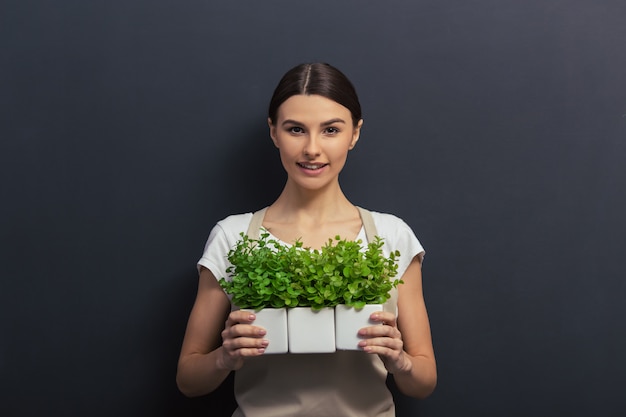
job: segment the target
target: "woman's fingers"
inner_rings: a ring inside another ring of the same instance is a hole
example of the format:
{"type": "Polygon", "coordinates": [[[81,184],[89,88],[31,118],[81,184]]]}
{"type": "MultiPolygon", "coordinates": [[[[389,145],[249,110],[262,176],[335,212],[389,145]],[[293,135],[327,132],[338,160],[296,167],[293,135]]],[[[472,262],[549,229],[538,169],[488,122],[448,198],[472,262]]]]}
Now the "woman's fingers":
{"type": "Polygon", "coordinates": [[[404,370],[407,366],[402,337],[401,333],[397,327],[396,318],[394,314],[387,312],[377,312],[370,316],[371,321],[380,324],[366,327],[359,330],[359,336],[364,339],[359,342],[359,346],[366,352],[379,355],[385,366],[389,372],[393,373],[399,370],[404,370]]]}
{"type": "Polygon", "coordinates": [[[247,357],[257,356],[263,354],[269,342],[263,338],[266,334],[266,330],[261,327],[252,324],[257,317],[252,313],[239,310],[230,313],[227,319],[225,327],[221,334],[222,338],[222,345],[224,357],[223,361],[229,369],[236,370],[243,366],[243,359],[247,357]]]}

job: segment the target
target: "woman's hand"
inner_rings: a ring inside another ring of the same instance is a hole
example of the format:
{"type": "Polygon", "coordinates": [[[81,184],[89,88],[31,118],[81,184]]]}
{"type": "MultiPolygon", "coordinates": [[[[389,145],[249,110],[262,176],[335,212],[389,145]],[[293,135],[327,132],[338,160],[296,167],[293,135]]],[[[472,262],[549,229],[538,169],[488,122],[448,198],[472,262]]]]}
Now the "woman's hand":
{"type": "Polygon", "coordinates": [[[366,352],[379,355],[385,366],[388,372],[393,374],[410,372],[412,368],[412,364],[404,350],[404,345],[401,332],[398,328],[396,317],[393,313],[381,311],[381,312],[372,313],[370,320],[380,324],[363,328],[359,330],[359,336],[364,339],[359,342],[359,346],[366,352]]]}
{"type": "Polygon", "coordinates": [[[222,369],[234,371],[239,369],[243,366],[245,357],[259,356],[264,353],[269,341],[262,338],[266,335],[266,330],[252,324],[256,317],[254,314],[246,311],[238,310],[230,313],[226,321],[224,330],[221,332],[222,342],[221,354],[218,360],[217,366],[222,369]]]}

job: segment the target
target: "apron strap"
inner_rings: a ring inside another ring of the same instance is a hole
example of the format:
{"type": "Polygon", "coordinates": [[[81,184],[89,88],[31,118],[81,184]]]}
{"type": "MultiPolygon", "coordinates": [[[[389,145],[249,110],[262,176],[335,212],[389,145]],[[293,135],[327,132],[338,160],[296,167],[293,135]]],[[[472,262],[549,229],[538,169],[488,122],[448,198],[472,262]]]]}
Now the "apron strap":
{"type": "Polygon", "coordinates": [[[363,208],[356,206],[358,210],[365,230],[366,236],[368,243],[373,242],[376,235],[377,235],[377,231],[371,212],[363,208]]]}
{"type": "Polygon", "coordinates": [[[260,235],[260,229],[262,228],[262,224],[267,207],[259,210],[254,213],[249,225],[247,232],[247,236],[251,239],[258,240],[260,235]]]}

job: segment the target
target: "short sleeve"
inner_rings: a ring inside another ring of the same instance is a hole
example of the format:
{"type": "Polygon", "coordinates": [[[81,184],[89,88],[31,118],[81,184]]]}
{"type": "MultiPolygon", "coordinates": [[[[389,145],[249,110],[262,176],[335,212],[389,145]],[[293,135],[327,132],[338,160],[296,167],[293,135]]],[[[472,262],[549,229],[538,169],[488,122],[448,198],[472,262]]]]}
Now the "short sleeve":
{"type": "Polygon", "coordinates": [[[412,229],[405,221],[394,215],[386,213],[372,212],[378,233],[384,240],[385,244],[383,248],[387,253],[397,250],[400,254],[398,261],[398,276],[402,276],[414,258],[417,257],[421,263],[425,254],[425,250],[412,229]]]}
{"type": "Polygon", "coordinates": [[[245,214],[233,215],[218,222],[213,228],[210,233],[204,248],[203,254],[197,264],[198,272],[202,266],[208,269],[212,272],[216,279],[226,278],[228,279],[226,270],[230,265],[228,258],[228,254],[231,248],[235,246],[237,240],[241,238],[241,233],[246,231],[252,215],[250,212],[245,214]]]}

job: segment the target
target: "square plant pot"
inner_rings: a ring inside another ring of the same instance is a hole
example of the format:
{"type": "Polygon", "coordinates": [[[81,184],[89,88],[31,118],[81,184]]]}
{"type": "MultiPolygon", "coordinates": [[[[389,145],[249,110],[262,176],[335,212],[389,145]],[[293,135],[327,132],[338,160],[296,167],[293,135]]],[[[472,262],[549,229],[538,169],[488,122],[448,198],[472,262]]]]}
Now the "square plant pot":
{"type": "Polygon", "coordinates": [[[288,309],[287,317],[288,325],[289,352],[294,353],[324,353],[335,352],[334,308],[325,308],[318,310],[314,310],[308,307],[296,307],[288,309]]]}
{"type": "Polygon", "coordinates": [[[372,313],[383,310],[383,304],[368,304],[361,309],[357,309],[343,305],[338,305],[335,309],[335,318],[336,346],[337,350],[361,350],[358,344],[361,339],[358,335],[359,329],[370,326],[375,325],[369,318],[372,313]]]}
{"type": "Polygon", "coordinates": [[[279,354],[288,352],[288,338],[287,315],[287,308],[264,308],[264,309],[257,311],[249,309],[244,310],[255,314],[256,318],[252,325],[262,327],[267,331],[265,337],[269,342],[264,354],[279,354]]]}

